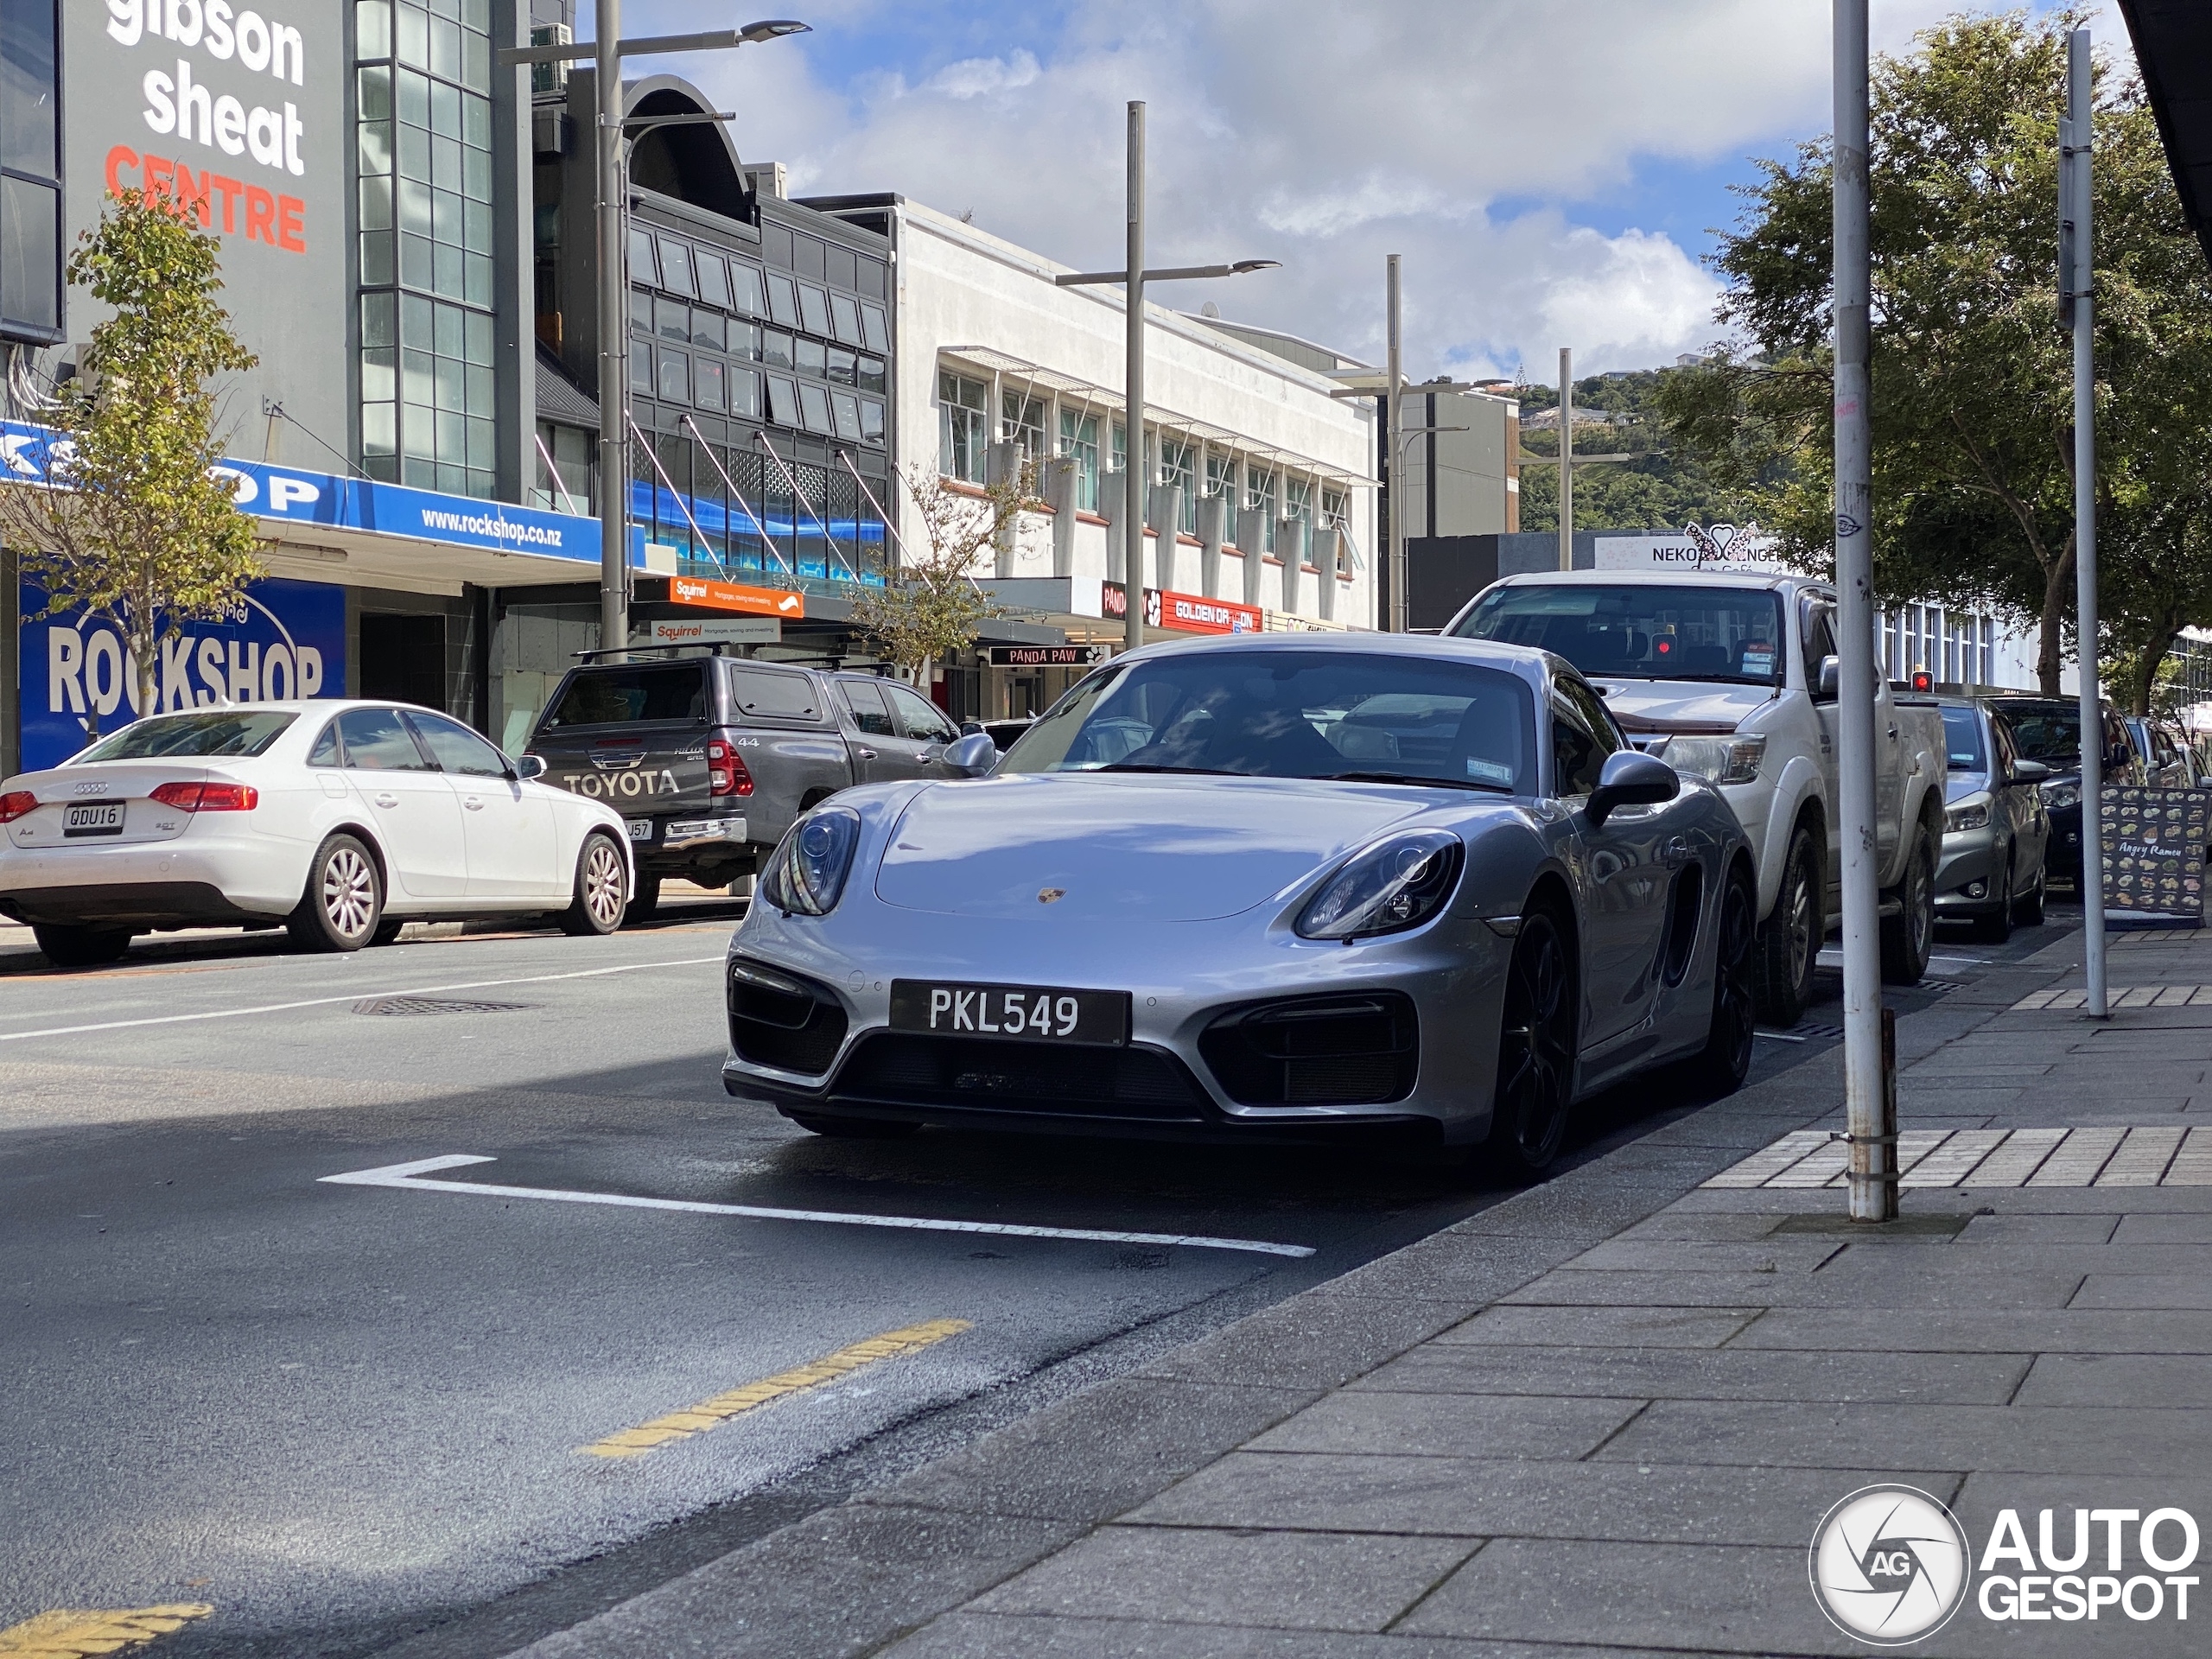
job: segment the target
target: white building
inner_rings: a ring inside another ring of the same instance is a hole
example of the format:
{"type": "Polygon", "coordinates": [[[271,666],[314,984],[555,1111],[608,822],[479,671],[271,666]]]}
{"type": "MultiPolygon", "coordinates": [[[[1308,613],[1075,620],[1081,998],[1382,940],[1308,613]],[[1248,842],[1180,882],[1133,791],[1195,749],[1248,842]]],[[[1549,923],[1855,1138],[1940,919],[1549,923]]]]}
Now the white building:
{"type": "MultiPolygon", "coordinates": [[[[1064,628],[1074,645],[1119,643],[1128,588],[1158,591],[1161,632],[1376,626],[1374,418],[1364,401],[1331,397],[1338,385],[1325,374],[1160,306],[1149,304],[1143,453],[1155,476],[1141,537],[1141,574],[1125,562],[1121,479],[1128,447],[1122,394],[1125,302],[1118,286],[1056,287],[1052,278],[1071,270],[948,215],[896,196],[809,199],[808,207],[887,230],[894,247],[896,361],[894,461],[905,469],[932,467],[957,486],[980,486],[1024,456],[1038,462],[1049,512],[1027,516],[1020,535],[978,575],[1006,606],[1064,628]]],[[[985,664],[974,707],[991,716],[1040,709],[1066,676],[985,664]]],[[[912,503],[903,504],[898,531],[910,542],[919,534],[912,503]]]]}

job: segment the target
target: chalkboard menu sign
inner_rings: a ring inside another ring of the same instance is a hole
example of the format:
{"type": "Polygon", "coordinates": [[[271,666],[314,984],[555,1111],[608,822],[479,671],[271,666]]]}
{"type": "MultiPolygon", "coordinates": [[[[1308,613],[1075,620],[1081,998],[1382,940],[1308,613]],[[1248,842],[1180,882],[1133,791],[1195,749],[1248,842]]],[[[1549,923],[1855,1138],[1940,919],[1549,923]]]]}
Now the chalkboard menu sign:
{"type": "Polygon", "coordinates": [[[2105,905],[2109,908],[2202,918],[2203,914],[2204,849],[2212,833],[2212,791],[2108,787],[2102,790],[2105,905]]]}

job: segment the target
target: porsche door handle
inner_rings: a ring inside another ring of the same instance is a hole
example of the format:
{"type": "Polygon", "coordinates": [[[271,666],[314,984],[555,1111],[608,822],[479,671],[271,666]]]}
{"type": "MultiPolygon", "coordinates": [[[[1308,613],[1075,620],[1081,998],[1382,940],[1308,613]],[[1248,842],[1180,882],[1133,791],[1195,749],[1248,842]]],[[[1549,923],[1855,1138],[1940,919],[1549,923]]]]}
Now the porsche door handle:
{"type": "Polygon", "coordinates": [[[874,749],[862,747],[856,749],[855,753],[860,759],[867,760],[873,760],[878,758],[878,753],[874,749]]]}

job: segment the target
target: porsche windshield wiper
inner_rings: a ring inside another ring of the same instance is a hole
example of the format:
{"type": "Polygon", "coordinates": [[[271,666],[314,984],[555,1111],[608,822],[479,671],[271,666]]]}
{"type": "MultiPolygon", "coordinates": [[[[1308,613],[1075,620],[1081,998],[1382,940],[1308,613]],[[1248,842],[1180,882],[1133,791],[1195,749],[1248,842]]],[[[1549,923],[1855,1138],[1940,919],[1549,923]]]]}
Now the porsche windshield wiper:
{"type": "Polygon", "coordinates": [[[1210,768],[1123,762],[1077,769],[1098,772],[1121,772],[1223,776],[1243,776],[1250,775],[1210,768]]]}
{"type": "Polygon", "coordinates": [[[1461,789],[1510,795],[1516,791],[1510,785],[1477,779],[1460,779],[1428,775],[1376,771],[1358,771],[1327,775],[1325,781],[1365,782],[1461,789]]]}

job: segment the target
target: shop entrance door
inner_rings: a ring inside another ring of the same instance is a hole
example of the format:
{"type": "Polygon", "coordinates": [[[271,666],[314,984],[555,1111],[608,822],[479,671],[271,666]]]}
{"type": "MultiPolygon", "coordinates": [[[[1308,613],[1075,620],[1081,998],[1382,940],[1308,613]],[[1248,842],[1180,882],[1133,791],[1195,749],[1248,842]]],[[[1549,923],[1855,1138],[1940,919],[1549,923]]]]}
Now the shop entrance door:
{"type": "Polygon", "coordinates": [[[360,697],[410,703],[447,712],[446,618],[442,614],[365,613],[360,617],[360,697]]]}

